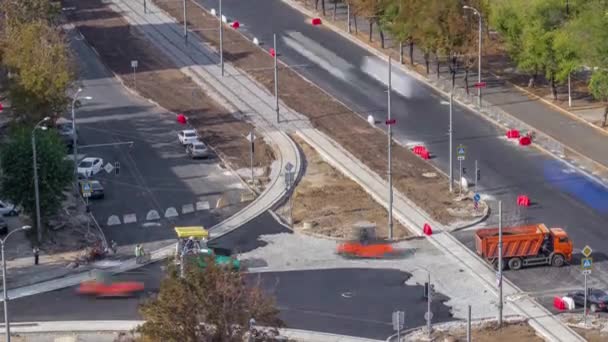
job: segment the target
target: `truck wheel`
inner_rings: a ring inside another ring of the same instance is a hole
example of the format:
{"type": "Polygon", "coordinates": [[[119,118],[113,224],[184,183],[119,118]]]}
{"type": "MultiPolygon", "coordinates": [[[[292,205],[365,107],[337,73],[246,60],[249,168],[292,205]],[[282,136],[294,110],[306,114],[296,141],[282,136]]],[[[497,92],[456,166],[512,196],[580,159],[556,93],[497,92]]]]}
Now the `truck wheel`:
{"type": "Polygon", "coordinates": [[[522,260],[519,258],[516,257],[509,260],[508,265],[511,270],[517,270],[521,269],[522,265],[522,260]]]}
{"type": "Polygon", "coordinates": [[[565,261],[564,257],[563,256],[558,254],[559,255],[555,255],[552,260],[552,265],[555,267],[561,267],[564,265],[565,261]]]}
{"type": "MultiPolygon", "coordinates": [[[[499,268],[499,264],[498,259],[495,259],[493,262],[493,267],[497,272],[499,268]]],[[[505,261],[503,258],[502,266],[502,270],[505,270],[508,263],[506,259],[505,261]]]]}

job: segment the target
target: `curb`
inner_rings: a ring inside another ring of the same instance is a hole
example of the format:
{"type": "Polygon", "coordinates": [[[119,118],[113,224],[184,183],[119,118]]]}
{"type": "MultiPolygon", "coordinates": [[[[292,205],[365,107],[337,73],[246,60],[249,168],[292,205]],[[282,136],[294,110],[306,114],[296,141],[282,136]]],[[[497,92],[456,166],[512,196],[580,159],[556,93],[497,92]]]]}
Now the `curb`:
{"type": "MultiPolygon", "coordinates": [[[[343,30],[330,22],[324,22],[323,25],[327,27],[344,38],[348,40],[386,62],[388,61],[388,56],[347,33],[343,30]]],[[[428,79],[414,71],[410,69],[405,65],[395,64],[398,68],[409,76],[423,83],[445,97],[449,97],[449,93],[443,90],[437,86],[428,79]]],[[[531,146],[565,163],[569,166],[574,168],[588,177],[602,185],[607,186],[604,182],[575,166],[573,164],[551,152],[538,144],[532,144],[531,146]]],[[[489,116],[481,112],[472,105],[467,104],[455,96],[453,96],[454,101],[478,116],[485,119],[495,125],[502,128],[511,128],[501,124],[489,116]]],[[[292,0],[281,0],[282,2],[309,17],[316,17],[314,11],[308,9],[297,3],[292,0]]],[[[584,159],[589,161],[604,170],[608,172],[608,167],[586,156],[566,145],[568,149],[584,159]]],[[[502,111],[511,118],[519,122],[528,127],[534,128],[504,111],[502,111]]],[[[563,145],[562,143],[546,134],[541,131],[537,130],[549,138],[563,145]]]]}

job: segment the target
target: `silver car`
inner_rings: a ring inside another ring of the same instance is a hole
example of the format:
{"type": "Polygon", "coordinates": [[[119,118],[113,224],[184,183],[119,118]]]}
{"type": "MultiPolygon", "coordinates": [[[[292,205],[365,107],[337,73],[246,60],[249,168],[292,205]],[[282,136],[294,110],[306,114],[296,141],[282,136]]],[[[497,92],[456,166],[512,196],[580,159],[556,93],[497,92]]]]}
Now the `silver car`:
{"type": "Polygon", "coordinates": [[[203,142],[199,141],[195,141],[187,146],[186,151],[191,158],[205,158],[209,157],[210,153],[209,149],[203,142]]]}

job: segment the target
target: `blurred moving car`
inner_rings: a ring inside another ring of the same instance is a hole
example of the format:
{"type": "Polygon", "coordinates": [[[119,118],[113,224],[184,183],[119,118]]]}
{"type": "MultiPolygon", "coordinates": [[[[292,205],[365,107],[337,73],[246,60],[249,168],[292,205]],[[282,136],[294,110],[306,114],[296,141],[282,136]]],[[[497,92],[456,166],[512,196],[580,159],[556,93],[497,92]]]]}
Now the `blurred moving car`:
{"type": "Polygon", "coordinates": [[[0,218],[0,235],[4,235],[8,234],[8,225],[6,221],[1,217],[0,218]]]}
{"type": "Polygon", "coordinates": [[[338,245],[337,252],[339,255],[347,257],[370,258],[380,258],[388,255],[394,252],[394,249],[391,244],[387,243],[364,243],[356,241],[346,242],[338,245]]]}
{"type": "Polygon", "coordinates": [[[78,182],[79,184],[79,190],[82,196],[83,194],[83,185],[88,182],[91,188],[91,193],[89,197],[91,199],[102,199],[105,197],[104,188],[100,182],[100,181],[91,179],[87,180],[80,179],[78,182]]]}
{"type": "Polygon", "coordinates": [[[82,175],[86,177],[89,177],[96,174],[102,170],[103,164],[103,159],[94,157],[87,157],[80,161],[77,168],[77,173],[82,175]]]}
{"type": "Polygon", "coordinates": [[[5,216],[14,216],[18,215],[18,210],[15,205],[5,201],[0,201],[0,215],[5,216]]]}
{"type": "Polygon", "coordinates": [[[66,145],[69,149],[73,147],[74,137],[75,135],[72,124],[72,121],[63,118],[59,118],[56,123],[56,128],[59,135],[62,140],[66,145]]]}
{"type": "Polygon", "coordinates": [[[179,132],[178,133],[178,138],[179,142],[183,145],[188,145],[193,143],[197,141],[198,139],[198,135],[196,131],[191,129],[189,130],[183,130],[179,132]]]}
{"type": "Polygon", "coordinates": [[[207,146],[202,142],[197,140],[198,141],[195,141],[191,144],[187,146],[186,151],[189,156],[194,159],[197,158],[205,158],[209,157],[209,150],[207,146]]]}
{"type": "MultiPolygon", "coordinates": [[[[608,292],[602,290],[594,289],[589,289],[587,297],[587,306],[591,312],[604,311],[608,311],[608,292]]],[[[576,306],[584,307],[584,298],[585,294],[583,290],[576,290],[568,293],[568,297],[572,298],[576,306]]]]}
{"type": "Polygon", "coordinates": [[[143,282],[135,281],[112,281],[109,273],[104,272],[97,274],[95,280],[82,282],[77,289],[77,293],[84,295],[90,295],[98,297],[122,297],[133,296],[143,291],[145,289],[143,282]]]}

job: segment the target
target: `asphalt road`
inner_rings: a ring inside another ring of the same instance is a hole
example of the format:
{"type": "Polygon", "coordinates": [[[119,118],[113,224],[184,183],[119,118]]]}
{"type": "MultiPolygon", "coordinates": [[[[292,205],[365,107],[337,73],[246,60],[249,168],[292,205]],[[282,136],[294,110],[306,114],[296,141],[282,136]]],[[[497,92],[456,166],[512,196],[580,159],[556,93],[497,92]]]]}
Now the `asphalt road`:
{"type": "MultiPolygon", "coordinates": [[[[332,269],[322,270],[259,273],[250,275],[250,282],[258,284],[277,300],[277,304],[281,311],[281,315],[288,327],[373,338],[383,339],[392,333],[391,314],[394,310],[406,311],[406,328],[412,328],[425,324],[426,301],[422,296],[423,287],[403,285],[410,275],[397,270],[379,269],[332,269]]],[[[143,280],[147,292],[139,297],[115,299],[98,299],[76,295],[74,287],[17,299],[10,302],[11,315],[13,322],[68,320],[77,320],[85,318],[91,320],[127,320],[140,319],[137,309],[142,300],[159,290],[163,264],[156,263],[134,271],[114,276],[115,280],[143,280]]],[[[245,252],[261,247],[266,243],[257,239],[261,235],[290,232],[266,213],[237,230],[214,241],[217,246],[245,252]]],[[[450,320],[449,308],[442,303],[448,299],[441,294],[436,294],[436,300],[432,302],[433,320],[439,322],[450,320]]]]}
{"type": "MultiPolygon", "coordinates": [[[[478,187],[496,210],[495,198],[503,201],[503,221],[505,226],[541,222],[566,229],[579,250],[587,243],[595,250],[598,286],[608,287],[608,277],[606,260],[608,232],[605,228],[608,217],[608,189],[591,181],[561,162],[533,149],[520,147],[505,140],[503,132],[487,121],[457,104],[454,108],[454,147],[463,143],[466,147],[466,158],[462,166],[469,170],[467,175],[471,180],[475,160],[479,161],[481,177],[478,187]],[[533,203],[530,208],[517,208],[515,199],[520,193],[529,195],[533,203]]],[[[309,65],[298,70],[306,77],[364,116],[372,114],[381,119],[386,111],[386,63],[362,48],[323,26],[310,26],[308,18],[279,0],[259,0],[252,2],[224,0],[222,5],[225,15],[240,21],[242,32],[263,42],[272,42],[272,34],[277,33],[277,47],[283,61],[291,65],[309,65]]],[[[393,73],[392,115],[398,121],[393,131],[396,139],[405,144],[417,142],[424,142],[436,157],[432,161],[444,171],[448,171],[448,104],[433,90],[398,70],[393,73]]],[[[580,271],[573,267],[557,270],[545,267],[509,274],[509,278],[526,291],[540,291],[556,287],[573,287],[581,283],[580,271]]],[[[208,8],[217,8],[217,0],[198,0],[208,8]]],[[[465,233],[458,235],[466,244],[472,242],[470,234],[465,233]]],[[[497,216],[488,220],[488,225],[497,225],[497,216]]],[[[458,166],[456,162],[454,175],[458,177],[458,166]]]]}
{"type": "Polygon", "coordinates": [[[118,163],[120,167],[119,173],[102,171],[93,177],[100,180],[105,189],[105,199],[91,200],[91,209],[97,221],[103,228],[108,239],[114,239],[119,245],[163,240],[175,236],[171,228],[175,225],[202,225],[210,227],[241,208],[239,194],[245,188],[237,177],[219,166],[219,160],[215,157],[205,160],[190,160],[177,139],[177,131],[185,128],[176,122],[174,115],[128,92],[102,63],[92,49],[76,34],[72,34],[70,42],[75,54],[83,90],[80,96],[93,96],[92,101],[82,100],[82,106],[76,110],[76,119],[79,136],[79,157],[102,157],[105,163],[114,166],[118,163]],[[216,201],[222,194],[227,194],[230,203],[235,204],[221,210],[214,210],[216,201]],[[159,220],[153,219],[156,212],[159,220]]]}

